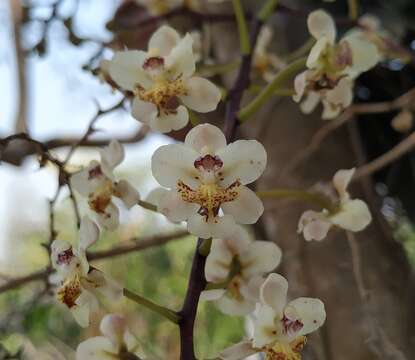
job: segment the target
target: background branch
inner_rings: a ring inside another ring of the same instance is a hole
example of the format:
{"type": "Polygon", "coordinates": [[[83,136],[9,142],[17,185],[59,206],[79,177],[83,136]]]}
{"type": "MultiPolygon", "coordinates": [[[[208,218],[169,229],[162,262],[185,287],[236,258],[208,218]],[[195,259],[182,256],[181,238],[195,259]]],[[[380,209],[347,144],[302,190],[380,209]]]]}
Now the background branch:
{"type": "MultiPolygon", "coordinates": [[[[280,176],[283,177],[292,172],[302,163],[306,160],[320,148],[324,140],[336,130],[360,114],[367,114],[384,113],[402,109],[411,105],[415,97],[415,88],[413,88],[402,95],[391,101],[378,102],[374,103],[366,103],[354,104],[347,109],[337,118],[329,121],[319,128],[315,133],[306,147],[299,151],[285,167],[281,171],[280,176]]],[[[409,151],[411,147],[407,150],[409,140],[405,139],[405,146],[401,147],[397,150],[393,151],[394,160],[398,158],[401,151],[409,151]]],[[[385,156],[389,159],[390,154],[385,156]]],[[[385,163],[389,164],[390,162],[385,163]]]]}
{"type": "Polygon", "coordinates": [[[27,103],[27,88],[26,83],[27,79],[26,72],[26,58],[21,46],[21,34],[20,30],[22,25],[21,23],[22,19],[22,5],[17,1],[10,0],[10,7],[13,14],[14,36],[15,58],[16,68],[15,72],[17,77],[18,98],[17,107],[14,124],[14,131],[17,133],[24,132],[28,132],[27,103]]]}
{"type": "MultiPolygon", "coordinates": [[[[93,261],[102,260],[124,255],[134,252],[141,251],[149,248],[163,245],[171,241],[178,240],[189,234],[187,231],[180,231],[171,234],[141,238],[133,238],[128,241],[131,244],[122,245],[111,248],[113,249],[90,252],[87,254],[88,260],[93,261]]],[[[42,280],[46,281],[49,275],[55,271],[49,267],[42,270],[36,271],[28,275],[8,280],[7,282],[0,285],[0,294],[17,288],[30,282],[42,280]]]]}

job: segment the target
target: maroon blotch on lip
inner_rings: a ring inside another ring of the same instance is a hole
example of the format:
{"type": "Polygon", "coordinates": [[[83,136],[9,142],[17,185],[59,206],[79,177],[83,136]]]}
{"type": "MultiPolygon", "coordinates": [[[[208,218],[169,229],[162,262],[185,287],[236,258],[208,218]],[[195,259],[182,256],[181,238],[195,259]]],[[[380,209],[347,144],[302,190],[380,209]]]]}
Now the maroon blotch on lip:
{"type": "Polygon", "coordinates": [[[90,180],[100,176],[103,174],[101,167],[98,164],[97,166],[89,170],[88,175],[88,180],[90,180]]]}
{"type": "Polygon", "coordinates": [[[57,257],[57,264],[60,265],[64,264],[67,265],[69,264],[71,260],[74,255],[71,247],[68,249],[59,253],[57,257]]]}
{"type": "Polygon", "coordinates": [[[293,320],[284,315],[283,319],[281,320],[285,334],[294,334],[296,333],[304,327],[302,326],[304,326],[302,322],[296,319],[297,320],[293,320]]]}
{"type": "Polygon", "coordinates": [[[144,70],[150,70],[159,68],[164,66],[164,59],[161,57],[151,57],[147,59],[146,59],[142,67],[143,67],[144,70]]]}
{"type": "Polygon", "coordinates": [[[208,154],[195,160],[194,164],[195,168],[202,168],[205,170],[216,170],[220,169],[223,165],[223,161],[217,156],[213,156],[208,154]]]}

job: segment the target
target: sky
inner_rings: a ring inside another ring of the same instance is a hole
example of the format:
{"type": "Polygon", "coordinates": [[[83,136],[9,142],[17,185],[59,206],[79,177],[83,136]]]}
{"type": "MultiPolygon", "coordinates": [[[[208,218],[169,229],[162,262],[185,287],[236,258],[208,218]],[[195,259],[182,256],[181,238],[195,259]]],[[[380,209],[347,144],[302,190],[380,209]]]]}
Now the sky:
{"type": "MultiPolygon", "coordinates": [[[[66,29],[56,21],[49,29],[50,48],[47,55],[43,59],[32,55],[27,62],[29,102],[28,119],[31,136],[40,140],[60,136],[82,136],[96,110],[94,99],[98,101],[103,109],[110,107],[120,99],[120,94],[115,94],[108,85],[103,84],[89,73],[80,68],[95,52],[98,46],[94,43],[86,43],[79,47],[73,46],[67,39],[66,29]]],[[[48,224],[48,209],[47,200],[53,196],[56,188],[56,172],[50,167],[40,170],[35,159],[32,157],[27,159],[21,168],[2,163],[0,169],[0,270],[8,269],[18,261],[12,254],[17,241],[24,237],[28,230],[46,231],[48,224]]],[[[0,137],[12,134],[18,92],[16,86],[16,71],[12,24],[7,1],[0,1],[0,51],[0,137]]],[[[118,0],[81,0],[74,23],[77,35],[97,39],[108,40],[112,37],[105,28],[106,21],[110,19],[118,4],[118,0]]],[[[157,147],[169,141],[165,136],[150,134],[145,141],[126,147],[126,159],[119,168],[121,172],[139,167],[149,172],[151,155],[157,147]]],[[[98,122],[98,127],[103,130],[95,136],[116,137],[135,132],[141,125],[126,112],[118,111],[102,117],[98,122]]],[[[23,29],[23,45],[28,46],[37,42],[41,29],[37,23],[23,29]]],[[[97,149],[79,150],[73,160],[77,163],[86,163],[93,158],[98,158],[97,149]]],[[[61,14],[72,13],[74,0],[66,0],[61,9],[61,14]]],[[[140,191],[144,194],[157,185],[151,178],[140,191]]],[[[49,9],[46,5],[35,14],[40,18],[49,17],[49,9]]],[[[17,266],[17,271],[25,271],[25,266],[17,266]]],[[[51,1],[44,0],[37,3],[51,4],[51,1]]],[[[59,153],[64,154],[68,149],[60,149],[59,153]]]]}

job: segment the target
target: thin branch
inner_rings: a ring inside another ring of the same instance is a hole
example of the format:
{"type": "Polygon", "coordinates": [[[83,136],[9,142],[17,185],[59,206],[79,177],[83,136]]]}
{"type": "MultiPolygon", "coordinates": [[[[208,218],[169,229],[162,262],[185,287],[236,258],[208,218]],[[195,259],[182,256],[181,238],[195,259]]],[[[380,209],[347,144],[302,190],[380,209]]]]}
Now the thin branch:
{"type": "Polygon", "coordinates": [[[88,127],[84,135],[77,141],[72,145],[65,159],[64,164],[68,163],[70,159],[78,147],[86,143],[88,139],[96,130],[94,127],[96,123],[102,115],[110,113],[114,111],[122,108],[125,100],[123,97],[120,101],[111,107],[105,110],[101,109],[98,102],[96,102],[97,106],[97,112],[93,118],[91,119],[88,127]]]}
{"type": "Polygon", "coordinates": [[[22,51],[21,40],[21,25],[22,15],[21,17],[22,9],[22,5],[17,2],[14,5],[12,0],[10,0],[10,7],[13,13],[13,18],[14,32],[13,36],[14,40],[16,71],[18,92],[18,104],[16,116],[15,115],[14,129],[16,133],[23,132],[28,132],[27,115],[27,81],[26,60],[24,52],[22,51]]]}
{"type": "Polygon", "coordinates": [[[304,148],[294,155],[290,162],[280,171],[279,177],[284,178],[287,174],[291,173],[303,162],[307,159],[318,150],[323,142],[330,134],[348,121],[353,118],[353,113],[348,109],[337,118],[325,124],[318,129],[311,139],[308,145],[304,148]]]}
{"type": "Polygon", "coordinates": [[[328,210],[333,213],[337,208],[337,207],[328,197],[321,193],[292,189],[285,189],[282,188],[278,189],[266,190],[260,191],[256,191],[257,196],[262,199],[294,199],[301,200],[312,203],[322,208],[328,210]]]}
{"type": "Polygon", "coordinates": [[[15,289],[21,286],[34,281],[44,280],[48,279],[47,278],[53,271],[54,270],[48,268],[46,269],[40,270],[32,273],[28,275],[12,279],[1,285],[0,286],[0,293],[15,289]]]}
{"type": "MultiPolygon", "coordinates": [[[[111,137],[93,140],[88,140],[79,145],[79,147],[98,147],[107,145],[112,140],[116,140],[123,144],[130,144],[142,141],[147,135],[149,131],[148,127],[142,126],[136,133],[128,136],[116,138],[111,137]]],[[[0,159],[2,161],[16,165],[20,165],[26,157],[37,153],[37,145],[33,142],[24,146],[20,146],[17,148],[13,148],[13,151],[5,151],[2,155],[0,159]]],[[[64,137],[60,138],[59,137],[45,140],[42,144],[48,149],[50,150],[58,148],[70,146],[79,141],[79,138],[64,137]]],[[[4,137],[0,142],[5,139],[4,137]]]]}
{"type": "MultiPolygon", "coordinates": [[[[97,251],[88,253],[88,260],[93,261],[107,259],[143,250],[153,247],[160,246],[174,240],[180,239],[189,234],[184,231],[171,234],[159,236],[153,236],[145,238],[131,238],[132,244],[120,245],[108,250],[97,251]]],[[[41,280],[46,281],[49,275],[54,272],[54,269],[47,267],[48,268],[31,273],[31,274],[9,280],[0,286],[0,294],[17,288],[28,283],[41,280]]]]}
{"type": "Polygon", "coordinates": [[[180,316],[175,312],[163,306],[157,304],[131,291],[125,288],[124,287],[123,292],[124,296],[140,305],[141,305],[152,311],[157,313],[173,323],[178,324],[180,320],[180,316]]]}
{"type": "MultiPolygon", "coordinates": [[[[98,44],[104,45],[104,42],[98,39],[77,36],[73,30],[72,26],[73,24],[73,18],[76,14],[78,7],[79,1],[76,1],[71,16],[67,17],[61,16],[59,13],[59,9],[64,0],[56,0],[55,3],[49,5],[51,9],[51,13],[49,17],[43,18],[30,17],[28,20],[34,22],[39,22],[42,26],[42,34],[39,41],[32,47],[24,51],[28,54],[37,52],[37,54],[41,56],[45,54],[47,49],[48,34],[50,30],[51,26],[54,21],[61,21],[66,28],[69,34],[68,39],[73,45],[78,46],[84,42],[94,42],[98,44]]],[[[32,9],[36,7],[36,4],[28,7],[33,11],[25,10],[29,14],[37,12],[32,9]]]]}
{"type": "Polygon", "coordinates": [[[240,110],[239,114],[239,118],[241,122],[248,120],[275,92],[278,89],[290,78],[297,74],[304,67],[306,63],[306,58],[304,57],[299,59],[298,59],[287,65],[287,67],[280,71],[274,78],[251,102],[240,110]]]}
{"type": "Polygon", "coordinates": [[[370,162],[362,166],[357,169],[353,178],[354,181],[366,176],[368,176],[382,169],[393,162],[409,152],[415,148],[415,132],[413,132],[403,140],[397,145],[387,152],[370,162]]]}
{"type": "Polygon", "coordinates": [[[355,104],[347,109],[337,118],[328,122],[317,130],[313,136],[309,144],[292,158],[292,159],[281,172],[279,176],[283,177],[287,174],[293,171],[303,162],[307,159],[319,149],[325,139],[334,131],[355,117],[355,115],[364,114],[386,113],[404,108],[410,106],[415,98],[415,88],[412,88],[407,92],[392,101],[369,103],[355,104]]]}
{"type": "Polygon", "coordinates": [[[248,31],[248,27],[247,25],[245,16],[241,2],[241,0],[232,0],[233,6],[234,11],[237,22],[239,37],[241,54],[244,55],[249,54],[251,50],[250,47],[250,43],[248,31]]]}
{"type": "Polygon", "coordinates": [[[133,252],[140,251],[148,248],[160,246],[174,240],[178,240],[190,234],[186,231],[180,231],[170,234],[162,235],[143,238],[133,238],[128,241],[129,244],[116,246],[111,249],[107,250],[95,251],[88,254],[88,260],[94,261],[103,259],[112,258],[123,255],[133,252]]]}
{"type": "Polygon", "coordinates": [[[119,22],[115,21],[109,24],[109,28],[114,31],[127,30],[133,30],[147,26],[157,24],[165,21],[175,17],[187,17],[192,19],[197,22],[208,22],[212,23],[217,22],[222,22],[235,21],[235,18],[233,14],[211,13],[202,13],[191,9],[187,7],[181,7],[164,14],[156,16],[152,16],[141,18],[138,16],[132,17],[130,21],[119,22]]]}
{"type": "MultiPolygon", "coordinates": [[[[85,134],[80,138],[53,138],[42,141],[36,140],[24,133],[16,134],[0,139],[0,161],[7,162],[16,165],[20,165],[23,160],[28,156],[35,154],[48,154],[48,151],[57,148],[71,146],[71,149],[67,155],[67,159],[72,155],[76,148],[81,147],[97,147],[106,145],[115,138],[108,138],[93,140],[88,139],[88,136],[94,131],[93,126],[98,118],[115,110],[122,108],[122,100],[110,108],[105,110],[99,109],[97,113],[93,118],[85,134]],[[24,140],[27,144],[16,146],[10,149],[6,149],[10,143],[17,140],[24,140]]],[[[124,144],[136,143],[144,139],[147,135],[149,131],[149,127],[143,126],[134,134],[114,139],[124,144]]],[[[52,161],[56,163],[56,159],[52,161]]],[[[63,161],[65,164],[67,160],[63,161]]],[[[52,160],[48,158],[47,160],[52,160]]]]}
{"type": "MultiPolygon", "coordinates": [[[[228,142],[232,141],[238,125],[238,113],[240,109],[241,100],[245,90],[250,87],[250,73],[252,62],[252,53],[242,55],[242,60],[237,77],[233,86],[228,95],[228,100],[226,108],[224,131],[226,138],[228,142]]],[[[251,50],[255,48],[257,38],[263,22],[257,19],[251,24],[250,35],[251,50]]]]}
{"type": "Polygon", "coordinates": [[[69,182],[68,180],[67,185],[69,192],[69,196],[71,201],[73,205],[73,208],[76,221],[76,225],[79,230],[80,228],[80,226],[81,218],[78,203],[75,195],[70,181],[69,182]]]}

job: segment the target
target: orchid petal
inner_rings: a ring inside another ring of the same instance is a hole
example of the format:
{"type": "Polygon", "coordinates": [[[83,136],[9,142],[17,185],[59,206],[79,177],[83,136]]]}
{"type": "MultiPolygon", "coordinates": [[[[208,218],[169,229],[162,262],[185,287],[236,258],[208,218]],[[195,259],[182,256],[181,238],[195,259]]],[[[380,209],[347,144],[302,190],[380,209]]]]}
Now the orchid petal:
{"type": "Polygon", "coordinates": [[[137,120],[145,124],[148,124],[152,122],[158,115],[158,110],[156,105],[152,103],[143,101],[137,97],[134,97],[132,104],[132,116],[137,120]]]}
{"type": "Polygon", "coordinates": [[[262,286],[260,290],[260,298],[262,303],[270,307],[274,310],[276,314],[282,314],[284,308],[286,304],[288,287],[288,283],[286,279],[282,276],[276,273],[272,273],[267,277],[262,286]]]}
{"type": "Polygon", "coordinates": [[[114,184],[115,195],[121,199],[126,207],[129,209],[136,205],[140,199],[140,196],[138,192],[128,181],[124,180],[120,180],[120,181],[114,184]]]}
{"type": "Polygon", "coordinates": [[[185,141],[185,145],[193,149],[200,154],[205,155],[205,153],[210,153],[208,154],[213,155],[220,150],[226,147],[226,139],[222,131],[217,127],[210,124],[201,124],[191,129],[186,136],[185,141]]]}
{"type": "Polygon", "coordinates": [[[108,69],[109,74],[114,81],[121,87],[126,90],[133,91],[139,86],[146,88],[151,86],[152,82],[144,70],[143,65],[146,58],[146,53],[142,51],[132,50],[128,51],[116,52],[109,64],[108,69]]]}
{"type": "Polygon", "coordinates": [[[324,304],[321,300],[313,298],[309,298],[301,297],[303,298],[298,298],[288,303],[286,311],[291,311],[288,309],[293,308],[303,326],[299,332],[297,336],[306,335],[316,330],[324,324],[326,318],[326,314],[324,304]]]}
{"type": "Polygon", "coordinates": [[[322,10],[317,10],[310,13],[307,19],[307,23],[310,34],[317,40],[321,39],[322,37],[326,37],[332,43],[334,43],[336,36],[336,26],[332,17],[326,11],[322,10]]]}
{"type": "Polygon", "coordinates": [[[210,81],[206,79],[199,77],[190,77],[185,83],[186,91],[186,95],[180,96],[180,98],[186,107],[201,113],[205,113],[210,112],[215,110],[221,98],[221,93],[218,87],[210,81]]]}
{"type": "Polygon", "coordinates": [[[195,179],[198,177],[198,173],[194,166],[194,161],[199,157],[198,153],[182,144],[171,144],[169,145],[162,146],[156,150],[152,157],[152,171],[153,175],[160,185],[170,188],[174,188],[175,189],[179,181],[181,181],[194,189],[198,187],[200,183],[195,179]]]}
{"type": "Polygon", "coordinates": [[[165,59],[166,69],[172,78],[175,79],[181,77],[185,79],[190,77],[194,73],[196,68],[195,63],[196,63],[194,54],[193,53],[193,40],[190,34],[186,34],[186,36],[180,40],[178,44],[173,48],[169,54],[165,59]]]}
{"type": "Polygon", "coordinates": [[[240,254],[239,258],[241,263],[242,269],[242,273],[244,277],[250,277],[272,271],[278,266],[281,260],[282,253],[279,247],[275,243],[264,241],[256,241],[251,243],[245,251],[240,254]]]}
{"type": "Polygon", "coordinates": [[[237,223],[244,224],[252,224],[256,223],[261,215],[263,214],[264,208],[262,201],[259,198],[254,192],[245,186],[241,186],[239,189],[239,193],[236,199],[232,201],[223,203],[221,207],[224,213],[230,215],[234,218],[237,223]]]}
{"type": "Polygon", "coordinates": [[[187,108],[181,105],[176,109],[175,113],[166,113],[162,112],[157,116],[150,119],[149,125],[152,130],[157,131],[163,133],[167,133],[173,130],[179,130],[186,126],[189,120],[189,116],[187,108]]]}
{"type": "Polygon", "coordinates": [[[174,47],[176,47],[180,41],[180,36],[176,30],[169,26],[163,25],[155,32],[154,32],[149,41],[148,46],[149,50],[157,49],[160,55],[164,57],[169,55],[174,47]]]}
{"type": "Polygon", "coordinates": [[[267,155],[265,149],[262,144],[255,140],[237,140],[217,152],[216,154],[223,162],[221,186],[227,187],[238,181],[243,185],[249,184],[258,179],[265,169],[267,161],[267,155]]]}

